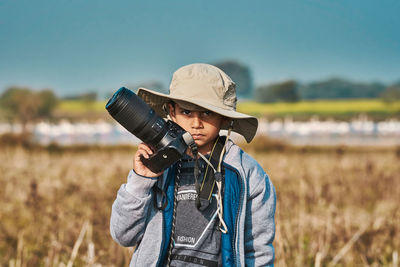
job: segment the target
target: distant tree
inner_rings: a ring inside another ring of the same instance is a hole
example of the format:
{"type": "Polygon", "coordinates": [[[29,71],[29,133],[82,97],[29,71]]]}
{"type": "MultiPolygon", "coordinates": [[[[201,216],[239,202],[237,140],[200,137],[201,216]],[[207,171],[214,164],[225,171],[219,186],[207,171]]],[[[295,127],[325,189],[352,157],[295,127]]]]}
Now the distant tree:
{"type": "Polygon", "coordinates": [[[255,96],[256,99],[261,102],[277,102],[281,101],[286,102],[295,102],[299,100],[299,97],[297,89],[297,83],[293,80],[289,80],[284,82],[261,86],[256,89],[255,96]]]}
{"type": "Polygon", "coordinates": [[[38,114],[40,118],[48,118],[52,116],[52,112],[58,104],[59,100],[52,90],[48,89],[43,90],[37,93],[40,99],[41,103],[39,107],[38,114]]]}
{"type": "Polygon", "coordinates": [[[394,85],[387,88],[381,95],[381,99],[386,103],[390,103],[398,101],[400,101],[400,84],[398,85],[394,85]]]}
{"type": "Polygon", "coordinates": [[[39,104],[40,100],[37,95],[30,90],[26,88],[21,88],[13,87],[8,89],[1,95],[0,100],[0,105],[5,115],[9,121],[20,121],[24,126],[28,122],[36,118],[38,111],[39,104]]]}
{"type": "Polygon", "coordinates": [[[225,61],[213,64],[224,71],[227,75],[229,75],[236,85],[236,91],[239,97],[243,97],[248,98],[252,96],[253,86],[253,81],[250,69],[246,66],[236,61],[232,60],[227,60],[229,61],[225,61]]]}
{"type": "Polygon", "coordinates": [[[0,107],[7,119],[11,122],[19,122],[23,125],[23,130],[25,133],[27,123],[32,122],[38,119],[43,118],[48,118],[56,105],[57,105],[57,99],[55,95],[49,90],[45,90],[37,92],[32,91],[28,88],[14,87],[10,87],[4,92],[0,96],[0,107]]]}
{"type": "Polygon", "coordinates": [[[305,84],[299,87],[299,94],[302,99],[323,99],[358,98],[375,98],[379,96],[385,88],[385,85],[377,82],[369,83],[358,83],[350,81],[345,79],[339,78],[333,78],[325,80],[314,82],[308,83],[310,84],[305,84]]]}
{"type": "Polygon", "coordinates": [[[255,100],[259,102],[274,102],[278,101],[275,95],[274,90],[272,87],[272,85],[260,85],[262,86],[258,86],[255,90],[255,100]]]}

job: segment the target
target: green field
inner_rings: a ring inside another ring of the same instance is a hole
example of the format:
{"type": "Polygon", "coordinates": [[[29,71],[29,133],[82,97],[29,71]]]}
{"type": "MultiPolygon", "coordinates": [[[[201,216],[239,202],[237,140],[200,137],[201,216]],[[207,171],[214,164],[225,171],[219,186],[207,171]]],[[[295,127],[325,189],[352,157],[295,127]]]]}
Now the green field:
{"type": "MultiPolygon", "coordinates": [[[[299,118],[306,118],[310,116],[315,115],[322,117],[331,117],[341,119],[348,119],[363,113],[373,118],[382,119],[390,117],[400,117],[400,102],[386,103],[378,99],[357,99],[355,100],[331,100],[303,101],[295,103],[286,103],[282,102],[274,103],[260,103],[252,101],[239,101],[237,108],[239,111],[259,117],[282,117],[290,115],[299,118]]],[[[61,102],[56,111],[57,117],[72,118],[78,117],[101,118],[108,117],[105,108],[106,101],[87,102],[79,100],[66,100],[61,102]]]]}
{"type": "Polygon", "coordinates": [[[303,101],[295,103],[285,103],[281,102],[277,103],[269,103],[243,102],[239,103],[238,108],[239,111],[252,114],[258,116],[271,116],[304,114],[307,115],[353,115],[360,114],[390,116],[399,116],[400,110],[400,102],[397,102],[389,104],[377,99],[358,99],[356,100],[329,100],[307,101],[303,101]]]}
{"type": "Polygon", "coordinates": [[[79,100],[62,100],[58,107],[58,110],[64,112],[83,112],[92,111],[101,112],[105,111],[105,106],[107,101],[101,101],[91,102],[79,100]]]}

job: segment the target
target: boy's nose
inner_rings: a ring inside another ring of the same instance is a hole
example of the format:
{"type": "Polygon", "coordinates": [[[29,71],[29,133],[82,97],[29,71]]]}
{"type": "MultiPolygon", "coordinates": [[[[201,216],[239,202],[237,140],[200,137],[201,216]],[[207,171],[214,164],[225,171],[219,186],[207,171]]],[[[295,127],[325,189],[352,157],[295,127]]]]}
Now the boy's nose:
{"type": "Polygon", "coordinates": [[[201,128],[202,126],[202,122],[199,116],[194,116],[192,120],[192,127],[195,128],[201,128]]]}

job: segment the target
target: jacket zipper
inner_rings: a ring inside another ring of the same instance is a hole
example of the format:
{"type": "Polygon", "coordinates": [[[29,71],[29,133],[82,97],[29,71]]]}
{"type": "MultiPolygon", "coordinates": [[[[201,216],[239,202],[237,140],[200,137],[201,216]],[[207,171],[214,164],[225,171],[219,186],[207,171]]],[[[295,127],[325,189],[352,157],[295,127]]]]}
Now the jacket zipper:
{"type": "MultiPolygon", "coordinates": [[[[235,223],[235,230],[234,237],[232,242],[234,243],[236,242],[236,238],[240,214],[243,204],[243,180],[239,174],[238,173],[238,178],[240,181],[240,187],[241,185],[240,192],[239,207],[237,211],[235,223]]],[[[234,253],[233,257],[234,255],[235,266],[237,265],[236,252],[235,246],[233,251],[234,253]]]]}

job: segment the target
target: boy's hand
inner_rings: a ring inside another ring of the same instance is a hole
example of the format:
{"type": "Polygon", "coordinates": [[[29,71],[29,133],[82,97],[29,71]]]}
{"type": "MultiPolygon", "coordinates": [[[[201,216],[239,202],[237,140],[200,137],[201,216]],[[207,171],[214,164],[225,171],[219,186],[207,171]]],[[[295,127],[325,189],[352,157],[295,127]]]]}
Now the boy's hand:
{"type": "Polygon", "coordinates": [[[164,172],[156,173],[153,172],[145,166],[141,160],[141,156],[147,159],[153,154],[153,152],[150,147],[143,143],[142,143],[140,144],[139,144],[137,152],[135,154],[133,162],[133,168],[135,172],[139,175],[147,177],[156,177],[160,176],[164,172]]]}

